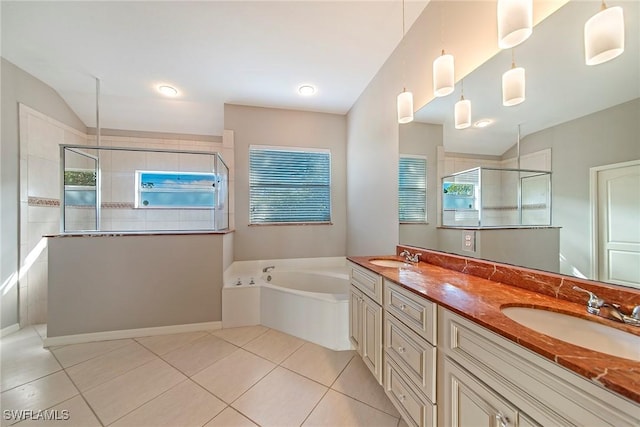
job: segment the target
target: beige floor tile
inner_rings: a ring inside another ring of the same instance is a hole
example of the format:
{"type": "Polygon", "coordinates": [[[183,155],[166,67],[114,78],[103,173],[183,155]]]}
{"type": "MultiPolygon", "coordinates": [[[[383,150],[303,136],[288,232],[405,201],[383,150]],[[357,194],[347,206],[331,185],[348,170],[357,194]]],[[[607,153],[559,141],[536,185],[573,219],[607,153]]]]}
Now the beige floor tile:
{"type": "Polygon", "coordinates": [[[203,427],[259,427],[230,406],[225,409],[221,413],[203,427]]]}
{"type": "Polygon", "coordinates": [[[49,351],[42,346],[42,340],[34,328],[29,326],[22,329],[1,339],[0,352],[0,357],[2,361],[0,372],[0,391],[5,391],[61,370],[61,366],[49,351]]]}
{"type": "Polygon", "coordinates": [[[136,340],[153,352],[159,355],[163,355],[169,352],[179,348],[193,341],[208,335],[208,333],[204,331],[198,331],[196,332],[182,333],[176,334],[162,335],[138,338],[136,340]]]}
{"type": "Polygon", "coordinates": [[[132,340],[126,339],[120,340],[102,341],[78,344],[62,346],[51,350],[62,366],[67,368],[77,364],[102,355],[116,349],[133,342],[132,340]]]}
{"type": "Polygon", "coordinates": [[[186,379],[181,373],[160,359],[156,359],[148,363],[125,373],[111,380],[89,390],[83,394],[103,424],[109,424],[161,394],[186,379]]]}
{"type": "Polygon", "coordinates": [[[398,427],[409,427],[409,425],[403,420],[405,419],[400,418],[398,423],[398,427]]]}
{"type": "MultiPolygon", "coordinates": [[[[61,371],[1,393],[0,398],[3,410],[16,410],[37,411],[47,409],[80,393],[62,370],[61,371]]],[[[3,426],[12,424],[20,420],[7,420],[5,414],[3,413],[1,424],[3,426]]]]}
{"type": "Polygon", "coordinates": [[[379,385],[360,357],[353,357],[350,362],[331,388],[369,405],[379,409],[397,418],[400,415],[384,392],[383,387],[379,385]]]}
{"type": "Polygon", "coordinates": [[[328,386],[330,386],[344,369],[355,354],[353,351],[336,351],[311,343],[307,342],[280,365],[309,378],[328,386]]]}
{"type": "Polygon", "coordinates": [[[195,383],[187,379],[110,425],[110,427],[159,427],[163,426],[170,427],[180,426],[185,427],[199,427],[217,415],[226,407],[225,403],[215,397],[195,383]]]}
{"type": "Polygon", "coordinates": [[[47,337],[47,325],[45,324],[39,324],[37,325],[33,325],[34,328],[40,337],[43,339],[47,337]]]}
{"type": "Polygon", "coordinates": [[[212,334],[233,344],[241,347],[243,346],[252,340],[267,332],[270,329],[261,325],[257,325],[253,326],[241,327],[223,329],[212,331],[212,334]]]}
{"type": "Polygon", "coordinates": [[[274,330],[269,331],[246,344],[243,348],[275,363],[279,364],[305,343],[305,341],[287,334],[274,330]]]}
{"type": "Polygon", "coordinates": [[[230,354],[237,349],[237,347],[219,338],[207,334],[207,336],[194,341],[162,356],[162,358],[187,375],[191,376],[230,354]]]}
{"type": "Polygon", "coordinates": [[[278,367],[259,382],[232,404],[234,408],[258,424],[265,427],[272,426],[296,426],[300,425],[326,392],[327,388],[317,383],[285,369],[278,367]]]}
{"type": "Polygon", "coordinates": [[[53,413],[55,419],[49,420],[38,419],[28,420],[16,424],[17,427],[101,427],[100,423],[83,398],[79,395],[50,408],[53,413]]]}
{"type": "Polygon", "coordinates": [[[157,356],[136,342],[132,342],[98,357],[86,361],[66,369],[67,372],[78,388],[83,392],[89,389],[112,379],[129,371],[147,363],[157,358],[157,356]]]}
{"type": "Polygon", "coordinates": [[[399,419],[369,406],[356,400],[330,389],[304,423],[303,426],[316,426],[339,427],[365,426],[370,427],[376,426],[385,427],[396,427],[399,419]]]}
{"type": "Polygon", "coordinates": [[[271,371],[276,365],[260,357],[246,351],[242,349],[238,349],[228,356],[216,362],[193,376],[192,379],[200,384],[215,395],[228,403],[232,402],[271,371]]]}

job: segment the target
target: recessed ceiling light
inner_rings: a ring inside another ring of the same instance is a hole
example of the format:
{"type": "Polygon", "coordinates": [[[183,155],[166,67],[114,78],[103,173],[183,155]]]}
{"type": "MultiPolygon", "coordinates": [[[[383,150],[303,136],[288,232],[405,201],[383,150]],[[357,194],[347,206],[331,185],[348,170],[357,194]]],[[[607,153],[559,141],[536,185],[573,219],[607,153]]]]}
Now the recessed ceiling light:
{"type": "Polygon", "coordinates": [[[477,128],[483,128],[488,126],[494,122],[490,119],[482,119],[477,121],[476,121],[473,126],[477,128]]]}
{"type": "Polygon", "coordinates": [[[174,97],[178,95],[178,90],[171,86],[165,85],[161,85],[156,89],[162,94],[169,97],[174,97]]]}
{"type": "Polygon", "coordinates": [[[310,96],[315,94],[316,90],[315,86],[307,84],[306,84],[299,86],[298,91],[300,95],[305,96],[310,96]]]}

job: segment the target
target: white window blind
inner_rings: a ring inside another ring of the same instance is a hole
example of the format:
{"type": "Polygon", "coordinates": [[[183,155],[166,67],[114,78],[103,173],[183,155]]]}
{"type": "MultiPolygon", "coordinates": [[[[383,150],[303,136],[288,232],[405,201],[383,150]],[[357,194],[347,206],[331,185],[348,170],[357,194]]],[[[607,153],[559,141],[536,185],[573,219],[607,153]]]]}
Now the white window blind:
{"type": "Polygon", "coordinates": [[[426,210],[426,157],[420,156],[400,155],[399,162],[399,219],[400,223],[417,222],[425,223],[427,219],[426,210]]]}
{"type": "Polygon", "coordinates": [[[330,152],[326,150],[309,150],[251,146],[250,151],[250,224],[331,222],[330,192],[330,152]]]}

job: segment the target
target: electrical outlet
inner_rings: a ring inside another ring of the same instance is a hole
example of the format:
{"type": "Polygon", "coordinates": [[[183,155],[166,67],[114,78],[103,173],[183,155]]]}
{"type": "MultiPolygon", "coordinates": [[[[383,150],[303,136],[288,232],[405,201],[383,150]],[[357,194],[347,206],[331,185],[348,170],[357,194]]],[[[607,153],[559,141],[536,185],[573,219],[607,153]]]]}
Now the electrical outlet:
{"type": "Polygon", "coordinates": [[[476,248],[475,249],[476,243],[476,232],[474,231],[463,231],[462,236],[463,237],[462,242],[462,250],[465,251],[471,252],[475,252],[476,248]]]}

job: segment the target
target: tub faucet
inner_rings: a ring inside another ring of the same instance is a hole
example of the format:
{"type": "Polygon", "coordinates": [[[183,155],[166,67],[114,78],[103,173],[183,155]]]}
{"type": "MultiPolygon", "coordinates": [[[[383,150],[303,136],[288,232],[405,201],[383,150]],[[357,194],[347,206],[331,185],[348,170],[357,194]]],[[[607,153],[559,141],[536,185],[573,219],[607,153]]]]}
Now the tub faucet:
{"type": "Polygon", "coordinates": [[[274,267],[276,266],[269,266],[262,269],[263,274],[264,273],[266,273],[276,268],[274,267]]]}
{"type": "Polygon", "coordinates": [[[624,314],[619,304],[605,302],[603,299],[597,297],[594,293],[574,285],[572,289],[589,294],[589,299],[587,302],[587,311],[592,314],[605,318],[626,324],[636,326],[640,326],[640,305],[636,305],[633,309],[630,315],[624,314]]]}

